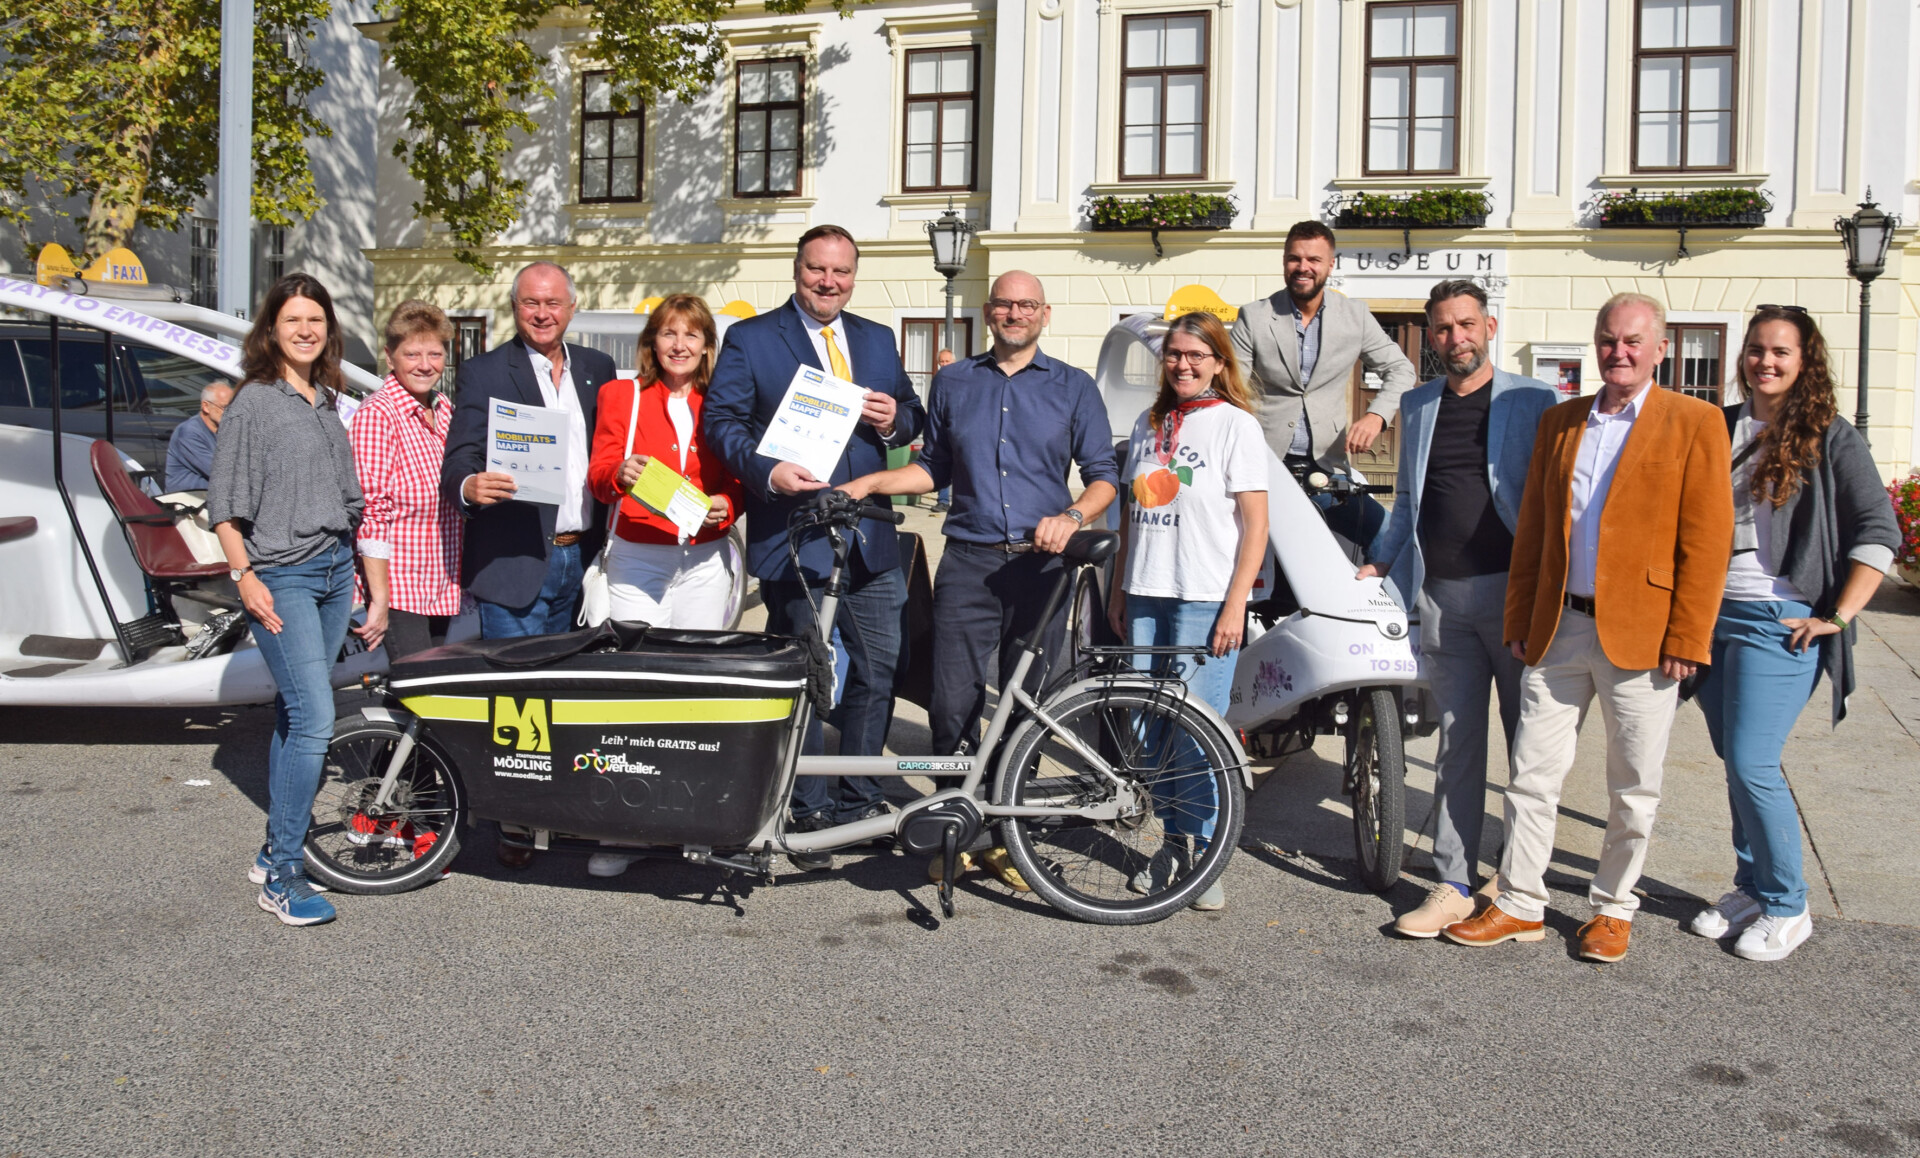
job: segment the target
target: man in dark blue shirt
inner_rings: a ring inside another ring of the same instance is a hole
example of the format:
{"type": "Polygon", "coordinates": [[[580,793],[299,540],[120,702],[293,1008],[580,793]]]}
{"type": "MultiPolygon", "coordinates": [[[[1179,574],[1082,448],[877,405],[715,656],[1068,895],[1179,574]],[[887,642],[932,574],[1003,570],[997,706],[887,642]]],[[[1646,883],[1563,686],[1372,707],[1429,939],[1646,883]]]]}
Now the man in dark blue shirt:
{"type": "MultiPolygon", "coordinates": [[[[854,479],[843,488],[855,496],[927,493],[951,485],[954,499],[943,529],[948,541],[938,570],[934,596],[934,681],[930,721],[934,753],[946,755],[977,744],[989,662],[1000,651],[998,686],[1004,688],[1018,654],[1013,644],[1034,628],[1062,564],[1059,554],[1075,530],[1101,516],[1117,494],[1118,474],[1111,431],[1099,390],[1088,373],[1044,355],[1037,345],[1051,314],[1038,279],[1012,270],[995,280],[983,312],[994,342],[991,351],[957,361],[935,375],[924,451],[915,464],[854,479]],[[1068,490],[1069,467],[1077,465],[1085,489],[1075,501],[1068,490]]],[[[1055,619],[1044,638],[1047,657],[1057,656],[1063,641],[1064,619],[1055,619]]],[[[1027,683],[1036,692],[1044,675],[1037,664],[1027,683]]]]}
{"type": "Polygon", "coordinates": [[[179,425],[170,437],[165,466],[165,486],[168,493],[207,489],[213,461],[216,434],[225,410],[233,396],[233,389],[226,382],[214,382],[201,390],[199,413],[179,425]]]}

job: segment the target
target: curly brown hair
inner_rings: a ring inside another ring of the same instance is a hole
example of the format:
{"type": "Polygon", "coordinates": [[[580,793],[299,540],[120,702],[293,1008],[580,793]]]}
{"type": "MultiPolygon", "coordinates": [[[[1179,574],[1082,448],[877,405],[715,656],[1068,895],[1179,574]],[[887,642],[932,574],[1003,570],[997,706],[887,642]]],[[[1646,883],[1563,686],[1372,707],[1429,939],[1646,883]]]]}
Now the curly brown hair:
{"type": "MultiPolygon", "coordinates": [[[[1204,311],[1194,311],[1175,318],[1162,338],[1162,351],[1175,333],[1186,333],[1202,341],[1222,364],[1220,371],[1210,385],[1227,403],[1250,413],[1255,413],[1255,407],[1226,328],[1217,317],[1204,311]]],[[[1167,372],[1166,363],[1162,360],[1159,375],[1159,389],[1149,413],[1150,426],[1156,433],[1163,431],[1163,423],[1179,400],[1167,372]]]]}
{"type": "Polygon", "coordinates": [[[690,322],[705,338],[705,352],[695,371],[692,386],[694,392],[703,394],[711,377],[717,353],[718,341],[717,325],[707,303],[697,295],[681,293],[668,296],[654,307],[639,338],[637,357],[640,383],[644,388],[660,378],[655,352],[655,341],[660,331],[670,321],[678,319],[690,322]]]}
{"type": "Polygon", "coordinates": [[[1758,310],[1748,322],[1736,362],[1738,383],[1749,400],[1755,393],[1747,378],[1746,350],[1757,327],[1776,321],[1794,325],[1800,337],[1801,369],[1781,403],[1777,414],[1762,435],[1754,459],[1751,493],[1756,502],[1769,502],[1778,508],[1796,493],[1803,475],[1819,465],[1824,434],[1838,415],[1827,346],[1817,325],[1807,312],[1769,305],[1758,310]]]}
{"type": "Polygon", "coordinates": [[[281,277],[269,289],[242,344],[242,380],[236,391],[251,383],[271,383],[284,377],[281,350],[275,336],[275,328],[280,312],[289,300],[304,298],[320,306],[325,317],[326,337],[320,354],[310,369],[310,382],[336,395],[345,388],[342,366],[344,342],[330,294],[317,279],[303,272],[294,272],[281,277]]]}

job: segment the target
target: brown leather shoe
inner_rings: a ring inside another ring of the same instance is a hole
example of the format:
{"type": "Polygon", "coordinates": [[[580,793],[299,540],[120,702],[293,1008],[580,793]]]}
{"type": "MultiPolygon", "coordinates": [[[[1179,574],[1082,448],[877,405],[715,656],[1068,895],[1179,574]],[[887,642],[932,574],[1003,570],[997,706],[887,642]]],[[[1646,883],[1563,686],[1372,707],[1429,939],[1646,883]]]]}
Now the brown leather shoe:
{"type": "Polygon", "coordinates": [[[1577,933],[1577,954],[1580,958],[1597,962],[1610,963],[1620,961],[1628,952],[1631,922],[1607,915],[1599,915],[1580,927],[1577,933]]]}
{"type": "Polygon", "coordinates": [[[1484,947],[1510,940],[1528,942],[1541,941],[1544,937],[1544,923],[1540,921],[1525,921],[1514,917],[1496,905],[1491,905],[1479,915],[1450,925],[1440,932],[1449,940],[1469,947],[1484,947]]]}

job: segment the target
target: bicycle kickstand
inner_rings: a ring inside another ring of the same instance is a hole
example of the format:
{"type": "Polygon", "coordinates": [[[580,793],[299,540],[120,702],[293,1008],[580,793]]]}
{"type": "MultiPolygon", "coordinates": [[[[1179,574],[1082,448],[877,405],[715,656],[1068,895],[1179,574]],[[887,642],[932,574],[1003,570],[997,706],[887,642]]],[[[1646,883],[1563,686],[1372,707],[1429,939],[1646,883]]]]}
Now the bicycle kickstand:
{"type": "Polygon", "coordinates": [[[957,826],[949,822],[944,829],[942,854],[943,860],[943,872],[938,887],[939,898],[945,918],[952,919],[955,913],[953,894],[954,881],[958,873],[959,848],[957,826]]]}

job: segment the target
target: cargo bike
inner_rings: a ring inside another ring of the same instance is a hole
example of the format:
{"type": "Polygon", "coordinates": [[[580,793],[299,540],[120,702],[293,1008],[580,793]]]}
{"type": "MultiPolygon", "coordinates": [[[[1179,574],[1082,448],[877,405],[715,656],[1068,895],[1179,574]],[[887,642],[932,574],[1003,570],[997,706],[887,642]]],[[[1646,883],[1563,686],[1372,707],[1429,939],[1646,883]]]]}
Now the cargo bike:
{"type": "MultiPolygon", "coordinates": [[[[659,630],[639,623],[613,623],[573,634],[451,645],[417,655],[366,683],[383,701],[344,718],[336,727],[305,848],[308,874],[333,889],[356,893],[402,893],[443,876],[468,817],[498,821],[506,838],[536,848],[600,849],[604,841],[769,880],[782,854],[827,852],[891,840],[908,853],[942,857],[941,905],[951,917],[958,854],[990,843],[1003,845],[1036,894],[1064,913],[1099,924],[1147,924],[1185,908],[1222,874],[1241,834],[1250,772],[1236,733],[1180,681],[1134,669],[1142,653],[1197,650],[1081,646],[1067,672],[1034,697],[1023,686],[1043,652],[1039,631],[1024,640],[1009,692],[1001,695],[977,752],[923,757],[801,756],[807,724],[830,705],[833,663],[827,644],[842,593],[848,541],[866,519],[898,523],[898,514],[829,491],[796,511],[788,531],[791,554],[804,535],[826,534],[833,561],[817,605],[816,636],[659,630]],[[809,832],[791,831],[787,803],[796,775],[922,776],[958,782],[876,817],[809,832]]],[[[1076,532],[1041,622],[1049,622],[1067,598],[1081,567],[1103,564],[1119,546],[1110,531],[1076,532]]]]}

